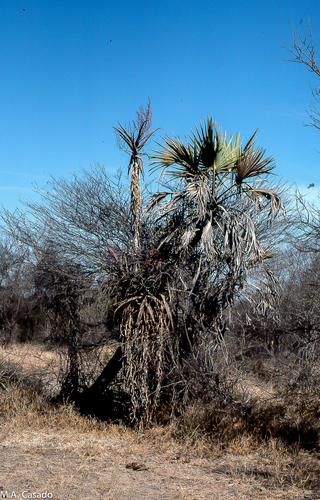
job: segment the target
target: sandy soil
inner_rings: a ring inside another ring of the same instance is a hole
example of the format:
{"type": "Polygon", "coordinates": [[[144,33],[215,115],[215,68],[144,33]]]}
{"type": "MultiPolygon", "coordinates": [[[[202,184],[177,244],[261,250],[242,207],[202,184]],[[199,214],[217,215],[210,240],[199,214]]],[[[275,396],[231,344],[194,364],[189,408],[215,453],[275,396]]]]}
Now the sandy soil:
{"type": "Polygon", "coordinates": [[[320,499],[320,492],[303,491],[290,484],[290,476],[275,477],[274,464],[253,454],[244,456],[228,453],[218,454],[209,458],[199,458],[179,448],[151,445],[144,440],[125,432],[123,436],[117,435],[112,431],[103,435],[70,431],[62,429],[36,431],[32,429],[15,429],[13,424],[2,428],[0,451],[0,493],[8,491],[8,498],[32,498],[31,494],[50,493],[47,497],[57,500],[75,499],[80,500],[124,500],[207,499],[247,500],[251,499],[286,500],[320,499]]]}
{"type": "MultiPolygon", "coordinates": [[[[166,436],[163,429],[139,432],[121,426],[100,424],[81,417],[71,409],[66,408],[56,409],[47,407],[35,393],[25,392],[13,384],[10,390],[0,390],[0,498],[51,498],[55,500],[145,500],[203,500],[320,500],[320,476],[318,490],[303,489],[306,469],[317,482],[317,472],[312,471],[311,457],[303,452],[295,459],[275,443],[274,449],[266,444],[253,453],[249,445],[239,443],[232,451],[210,451],[200,443],[195,446],[183,445],[166,436]]],[[[1,350],[0,361],[16,366],[18,371],[38,377],[47,385],[55,386],[59,360],[56,352],[46,351],[36,346],[14,346],[1,350]]]]}

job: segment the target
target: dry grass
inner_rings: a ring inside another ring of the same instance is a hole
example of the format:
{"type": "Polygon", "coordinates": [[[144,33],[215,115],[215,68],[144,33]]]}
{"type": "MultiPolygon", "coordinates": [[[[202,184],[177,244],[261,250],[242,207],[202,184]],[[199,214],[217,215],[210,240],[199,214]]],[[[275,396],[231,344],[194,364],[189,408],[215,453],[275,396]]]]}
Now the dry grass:
{"type": "MultiPolygon", "coordinates": [[[[3,346],[0,350],[0,375],[2,365],[7,372],[11,372],[12,376],[20,378],[42,387],[43,391],[50,397],[56,396],[61,391],[61,381],[64,375],[67,371],[67,349],[63,346],[49,349],[47,345],[43,345],[28,343],[21,344],[15,343],[3,346]]],[[[82,368],[87,379],[95,379],[100,373],[108,360],[114,351],[114,347],[102,346],[94,351],[93,353],[83,354],[84,362],[87,356],[89,366],[87,371],[85,364],[82,368]],[[94,357],[94,361],[90,358],[94,357]]]]}
{"type": "MultiPolygon", "coordinates": [[[[1,456],[6,458],[0,464],[0,490],[14,491],[17,495],[24,491],[41,492],[45,491],[52,492],[55,499],[154,499],[225,499],[230,500],[253,499],[320,499],[320,467],[317,455],[301,451],[299,447],[287,448],[280,439],[260,440],[249,432],[235,433],[233,438],[225,442],[222,436],[213,442],[212,437],[199,428],[199,407],[190,407],[184,421],[180,419],[167,426],[157,426],[144,430],[130,429],[122,425],[108,424],[82,416],[71,406],[53,406],[43,394],[40,386],[29,385],[33,375],[46,367],[41,364],[43,358],[54,365],[55,359],[52,352],[43,355],[48,358],[38,357],[36,346],[11,346],[10,369],[14,366],[20,366],[19,376],[6,378],[7,389],[0,390],[0,428],[1,456]],[[142,466],[134,470],[132,462],[142,466]],[[22,357],[19,364],[19,352],[22,357]]],[[[9,358],[6,350],[2,368],[4,376],[9,358]]],[[[238,423],[233,421],[236,430],[238,423]]]]}
{"type": "Polygon", "coordinates": [[[59,389],[59,377],[61,366],[61,358],[57,350],[49,350],[42,346],[25,343],[26,344],[13,343],[2,347],[0,354],[0,372],[5,371],[6,378],[21,379],[26,382],[30,381],[30,385],[34,384],[39,387],[41,385],[46,391],[48,395],[54,395],[59,389]]]}

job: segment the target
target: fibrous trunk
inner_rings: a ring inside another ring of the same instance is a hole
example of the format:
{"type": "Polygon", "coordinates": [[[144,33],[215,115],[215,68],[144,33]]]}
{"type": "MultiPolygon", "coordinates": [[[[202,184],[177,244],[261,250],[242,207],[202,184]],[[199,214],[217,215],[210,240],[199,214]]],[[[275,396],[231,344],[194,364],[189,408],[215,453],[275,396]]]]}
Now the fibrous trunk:
{"type": "Polygon", "coordinates": [[[140,215],[141,201],[140,178],[140,166],[138,160],[134,160],[131,169],[131,224],[133,232],[134,238],[134,249],[137,251],[140,247],[140,215]]]}

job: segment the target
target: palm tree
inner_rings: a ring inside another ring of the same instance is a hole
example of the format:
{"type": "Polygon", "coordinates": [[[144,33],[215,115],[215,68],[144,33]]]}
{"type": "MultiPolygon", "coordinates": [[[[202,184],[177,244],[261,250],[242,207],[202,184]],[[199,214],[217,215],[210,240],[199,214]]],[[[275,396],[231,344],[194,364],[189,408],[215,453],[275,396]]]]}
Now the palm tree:
{"type": "MultiPolygon", "coordinates": [[[[123,371],[125,387],[130,395],[133,421],[141,418],[145,423],[152,419],[153,412],[159,402],[163,372],[163,358],[166,345],[165,336],[169,328],[170,318],[170,312],[165,298],[163,294],[164,286],[162,273],[156,272],[157,267],[153,254],[153,249],[151,239],[141,235],[141,200],[140,175],[144,175],[142,158],[143,148],[155,131],[149,132],[151,124],[151,105],[149,100],[146,110],[141,106],[136,119],[127,129],[119,123],[119,127],[114,127],[118,135],[120,142],[119,147],[130,155],[128,170],[131,174],[130,188],[131,192],[131,201],[130,206],[133,243],[134,265],[128,266],[119,273],[120,277],[117,283],[118,294],[115,315],[119,320],[123,371]]],[[[131,256],[132,251],[128,249],[131,256]]]]}
{"type": "MultiPolygon", "coordinates": [[[[275,167],[272,157],[264,158],[265,150],[255,147],[256,131],[243,148],[239,133],[228,140],[220,127],[212,121],[212,118],[207,118],[203,127],[200,121],[200,131],[196,126],[196,133],[192,132],[185,146],[179,137],[172,139],[165,137],[165,145],[160,145],[163,151],[154,151],[153,159],[154,169],[163,168],[161,175],[165,173],[179,181],[179,190],[156,193],[149,204],[148,212],[160,209],[157,220],[181,210],[182,204],[187,207],[183,226],[179,228],[181,248],[193,247],[199,244],[201,249],[207,257],[217,255],[221,251],[220,240],[214,238],[216,229],[222,233],[224,242],[224,250],[230,251],[238,265],[245,253],[254,258],[261,258],[262,254],[255,233],[255,229],[251,218],[239,208],[239,200],[245,196],[258,210],[264,207],[264,199],[270,206],[270,222],[284,207],[278,195],[270,189],[256,184],[257,180],[263,181],[262,176],[270,173],[275,167]],[[159,206],[167,197],[171,197],[163,206],[159,206]],[[174,170],[167,172],[167,167],[175,166],[174,170]]],[[[177,234],[172,233],[166,237],[166,241],[177,234]]]]}
{"type": "Polygon", "coordinates": [[[133,126],[127,129],[118,122],[119,127],[113,127],[116,131],[119,137],[119,145],[120,149],[126,152],[130,155],[130,161],[128,167],[128,175],[131,170],[131,180],[130,184],[131,194],[131,225],[133,232],[133,246],[135,251],[138,251],[140,247],[140,223],[141,201],[140,174],[144,175],[142,155],[143,155],[143,148],[156,130],[150,131],[152,115],[151,110],[151,103],[149,98],[146,110],[140,105],[140,110],[137,114],[137,120],[133,120],[133,126]]]}
{"type": "Polygon", "coordinates": [[[204,331],[223,333],[222,309],[233,299],[236,289],[242,285],[246,269],[262,261],[267,254],[259,243],[255,230],[254,213],[263,210],[263,199],[270,208],[270,221],[282,207],[281,199],[270,189],[255,182],[274,168],[273,159],[263,159],[264,151],[255,147],[256,131],[243,148],[239,134],[227,140],[221,129],[211,119],[189,136],[186,145],[178,138],[166,138],[161,151],[155,151],[153,158],[155,168],[162,167],[165,173],[168,167],[176,167],[169,173],[176,181],[174,189],[157,193],[152,197],[147,212],[150,218],[143,226],[146,234],[142,233],[140,218],[141,200],[139,179],[142,169],[141,148],[152,134],[145,131],[145,115],[138,128],[134,123],[134,132],[127,132],[121,125],[116,129],[125,146],[121,147],[131,155],[129,166],[131,173],[131,216],[137,264],[123,271],[117,287],[120,292],[114,314],[119,318],[123,373],[126,387],[131,398],[132,418],[149,423],[162,403],[178,399],[173,394],[182,370],[194,345],[204,331]],[[251,204],[246,207],[243,201],[244,197],[251,204]]]}
{"type": "Polygon", "coordinates": [[[154,222],[163,221],[163,237],[157,249],[170,245],[183,264],[180,268],[180,278],[189,293],[194,307],[188,317],[199,313],[197,323],[208,329],[212,323],[218,328],[217,319],[221,317],[222,308],[232,300],[237,287],[243,286],[247,269],[261,262],[270,255],[270,250],[261,246],[258,239],[254,222],[256,215],[268,209],[267,224],[271,222],[284,207],[279,196],[267,186],[264,177],[275,168],[272,157],[264,158],[265,150],[255,146],[257,130],[243,147],[239,134],[228,139],[222,129],[208,117],[202,125],[189,135],[185,143],[178,137],[170,138],[166,136],[160,150],[154,151],[153,160],[153,170],[162,168],[161,177],[166,174],[175,181],[174,189],[156,193],[150,201],[146,214],[155,217],[154,222]],[[193,275],[186,280],[186,269],[188,265],[193,275]]]}

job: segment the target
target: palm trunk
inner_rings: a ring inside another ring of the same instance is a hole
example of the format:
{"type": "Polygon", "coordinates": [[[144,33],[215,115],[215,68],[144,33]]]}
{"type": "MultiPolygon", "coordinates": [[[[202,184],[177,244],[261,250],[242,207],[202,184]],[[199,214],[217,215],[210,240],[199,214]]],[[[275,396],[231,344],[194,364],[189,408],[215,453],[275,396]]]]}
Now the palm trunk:
{"type": "Polygon", "coordinates": [[[140,217],[141,201],[140,178],[140,167],[138,159],[134,159],[131,169],[131,224],[133,232],[134,248],[136,253],[140,248],[140,217]]]}

